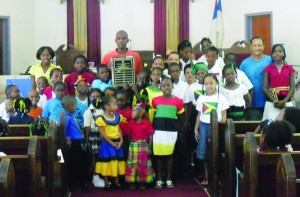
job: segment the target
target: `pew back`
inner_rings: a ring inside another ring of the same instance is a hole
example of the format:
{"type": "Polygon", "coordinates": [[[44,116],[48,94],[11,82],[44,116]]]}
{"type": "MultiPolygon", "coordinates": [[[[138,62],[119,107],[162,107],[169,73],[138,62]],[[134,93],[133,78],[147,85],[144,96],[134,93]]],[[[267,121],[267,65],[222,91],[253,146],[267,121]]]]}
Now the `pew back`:
{"type": "Polygon", "coordinates": [[[11,159],[9,158],[4,158],[6,159],[1,159],[0,166],[0,192],[1,196],[4,196],[15,197],[15,176],[13,164],[11,159]]]}

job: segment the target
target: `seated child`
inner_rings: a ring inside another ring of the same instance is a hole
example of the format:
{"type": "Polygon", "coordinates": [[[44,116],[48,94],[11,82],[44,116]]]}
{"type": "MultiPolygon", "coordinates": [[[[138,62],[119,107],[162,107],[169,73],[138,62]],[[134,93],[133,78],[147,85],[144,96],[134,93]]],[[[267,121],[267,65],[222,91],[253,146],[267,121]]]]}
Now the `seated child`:
{"type": "Polygon", "coordinates": [[[76,100],[74,97],[66,95],[61,99],[61,103],[66,113],[66,133],[67,141],[70,146],[69,153],[68,158],[69,156],[69,162],[68,171],[69,169],[68,177],[71,191],[77,191],[81,188],[82,191],[86,192],[90,192],[90,187],[88,183],[88,168],[87,161],[84,150],[83,150],[81,145],[84,138],[84,136],[75,118],[72,114],[76,111],[76,100]]]}
{"type": "Polygon", "coordinates": [[[16,113],[17,114],[13,116],[9,119],[8,123],[11,124],[30,124],[34,122],[34,118],[33,118],[27,114],[30,108],[31,104],[30,100],[27,98],[18,98],[14,99],[14,109],[16,113]]]}
{"type": "Polygon", "coordinates": [[[101,65],[97,67],[97,71],[98,79],[95,79],[92,84],[92,88],[97,88],[101,90],[103,92],[107,87],[111,87],[113,86],[112,81],[110,78],[109,71],[106,65],[102,64],[101,65]]]}
{"type": "MultiPolygon", "coordinates": [[[[48,100],[49,100],[56,97],[55,93],[52,88],[55,83],[59,81],[62,82],[63,77],[62,70],[59,68],[55,68],[51,70],[50,75],[50,80],[52,85],[50,86],[44,90],[44,94],[46,95],[47,99],[48,100]]],[[[67,89],[65,91],[66,96],[67,95],[69,94],[69,93],[67,89]]]]}
{"type": "Polygon", "coordinates": [[[127,160],[127,165],[125,179],[130,185],[129,186],[130,189],[135,189],[135,183],[138,183],[140,189],[145,189],[145,183],[153,183],[154,172],[152,168],[151,160],[150,156],[152,152],[152,137],[154,130],[149,120],[145,118],[146,116],[146,107],[143,103],[139,103],[134,106],[132,113],[132,118],[128,124],[129,126],[129,134],[131,138],[130,142],[128,159],[127,160]]]}
{"type": "Polygon", "coordinates": [[[8,121],[6,121],[2,119],[0,119],[0,137],[4,137],[7,136],[7,135],[9,131],[9,126],[7,122],[8,121]]]}
{"type": "Polygon", "coordinates": [[[43,108],[39,107],[38,107],[37,103],[38,104],[40,98],[39,93],[36,89],[31,89],[33,90],[30,90],[28,94],[28,98],[30,99],[31,103],[31,105],[28,115],[32,117],[36,120],[40,117],[42,116],[42,114],[43,108]]]}
{"type": "Polygon", "coordinates": [[[276,151],[292,151],[292,150],[288,145],[291,143],[293,135],[295,128],[292,124],[288,122],[283,120],[284,121],[276,121],[272,122],[264,127],[261,133],[260,144],[260,148],[257,152],[276,151]]]}
{"type": "MultiPolygon", "coordinates": [[[[18,87],[19,86],[13,85],[12,84],[7,86],[6,85],[5,92],[6,98],[10,98],[14,99],[16,98],[20,98],[20,91],[18,87]]],[[[0,104],[0,117],[2,117],[6,114],[5,105],[5,101],[0,104]]]]}
{"type": "Polygon", "coordinates": [[[66,88],[71,96],[75,96],[75,84],[78,80],[79,77],[83,77],[90,85],[96,79],[95,75],[87,71],[87,60],[85,56],[83,55],[77,55],[74,59],[74,65],[75,71],[71,73],[65,78],[64,83],[66,84],[66,88]]]}
{"type": "Polygon", "coordinates": [[[15,115],[14,106],[13,108],[14,103],[14,99],[10,98],[7,98],[5,101],[5,106],[6,114],[1,118],[4,120],[8,122],[11,117],[15,115]]]}
{"type": "Polygon", "coordinates": [[[37,105],[39,107],[44,108],[45,105],[47,101],[47,96],[44,94],[44,90],[49,86],[47,78],[43,76],[42,76],[37,79],[37,89],[39,93],[39,97],[40,97],[39,101],[37,105]]]}

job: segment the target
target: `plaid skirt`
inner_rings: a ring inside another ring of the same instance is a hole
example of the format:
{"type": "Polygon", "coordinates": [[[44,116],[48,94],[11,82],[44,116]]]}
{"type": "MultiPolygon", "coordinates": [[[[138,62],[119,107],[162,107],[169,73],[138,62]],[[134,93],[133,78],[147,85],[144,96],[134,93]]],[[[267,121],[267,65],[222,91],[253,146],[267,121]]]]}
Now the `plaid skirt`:
{"type": "Polygon", "coordinates": [[[89,145],[88,149],[90,153],[94,154],[98,154],[99,153],[100,145],[101,147],[101,142],[102,138],[100,137],[100,133],[98,129],[98,127],[93,128],[95,129],[91,129],[90,134],[88,139],[89,143],[89,145]]]}
{"type": "Polygon", "coordinates": [[[140,140],[135,142],[131,142],[129,147],[129,151],[126,170],[125,174],[125,178],[126,182],[130,183],[139,182],[145,183],[149,183],[153,182],[154,174],[151,161],[148,154],[148,143],[144,140],[140,140]]]}

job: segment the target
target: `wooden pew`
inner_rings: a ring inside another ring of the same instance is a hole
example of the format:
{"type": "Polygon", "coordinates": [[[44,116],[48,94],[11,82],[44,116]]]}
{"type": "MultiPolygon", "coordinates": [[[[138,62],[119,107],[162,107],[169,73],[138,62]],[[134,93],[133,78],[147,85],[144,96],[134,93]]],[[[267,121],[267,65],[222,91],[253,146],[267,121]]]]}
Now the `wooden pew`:
{"type": "MultiPolygon", "coordinates": [[[[234,192],[234,187],[230,184],[235,181],[235,171],[225,171],[229,169],[224,166],[229,164],[225,162],[228,161],[229,156],[225,154],[225,149],[226,145],[225,140],[226,136],[225,135],[225,131],[229,129],[228,123],[219,123],[216,110],[212,110],[211,115],[211,140],[207,142],[207,152],[208,174],[208,191],[211,196],[218,196],[221,190],[223,196],[233,196],[234,192]],[[229,177],[226,177],[225,174],[229,175],[229,177]]],[[[229,120],[232,121],[234,132],[240,134],[244,134],[250,131],[254,131],[260,122],[258,121],[235,121],[229,120]]],[[[233,157],[230,162],[237,161],[233,157]]],[[[239,158],[240,163],[239,166],[241,166],[242,158],[239,158]]],[[[230,145],[235,145],[231,143],[230,145]]]]}
{"type": "Polygon", "coordinates": [[[30,126],[29,124],[10,124],[9,127],[8,136],[29,136],[30,126]]]}
{"type": "Polygon", "coordinates": [[[238,179],[238,184],[239,196],[249,196],[253,197],[260,196],[275,196],[276,192],[276,182],[272,183],[272,181],[275,181],[276,173],[276,167],[279,157],[283,154],[289,153],[293,158],[295,165],[298,166],[300,165],[300,152],[257,152],[257,142],[253,133],[249,132],[245,135],[244,144],[244,153],[243,172],[239,174],[238,179]],[[261,170],[266,170],[271,173],[264,177],[262,173],[258,176],[259,172],[264,172],[261,170]],[[266,188],[262,186],[265,183],[269,183],[267,185],[271,188],[266,188]],[[267,176],[268,180],[264,180],[267,176]]]}
{"type": "Polygon", "coordinates": [[[15,176],[13,164],[11,159],[9,158],[4,158],[6,159],[1,159],[0,166],[0,192],[1,196],[4,196],[15,197],[15,176]]]}
{"type": "MultiPolygon", "coordinates": [[[[296,175],[296,171],[292,156],[289,154],[282,154],[279,159],[277,163],[276,172],[276,191],[277,197],[295,197],[297,196],[296,187],[297,182],[296,175]]],[[[299,183],[299,178],[298,181],[299,183]]]]}
{"type": "Polygon", "coordinates": [[[11,146],[15,146],[19,149],[19,142],[23,144],[23,143],[27,144],[28,148],[27,150],[27,154],[10,155],[2,156],[0,158],[1,159],[9,158],[13,161],[16,178],[16,182],[20,181],[19,184],[16,184],[16,192],[17,196],[23,196],[25,195],[33,197],[41,196],[42,190],[40,186],[41,178],[41,157],[40,144],[37,136],[31,136],[28,142],[28,138],[23,140],[21,136],[17,143],[16,139],[8,137],[5,142],[1,140],[0,146],[0,150],[7,154],[11,146]],[[23,180],[20,180],[23,173],[26,172],[23,180]],[[10,147],[6,145],[10,143],[10,147]],[[27,185],[22,183],[25,183],[27,180],[27,185]]]}
{"type": "MultiPolygon", "coordinates": [[[[60,169],[60,165],[64,165],[60,163],[59,164],[56,152],[59,147],[58,142],[58,129],[55,122],[51,121],[49,124],[48,137],[38,137],[41,145],[42,166],[43,184],[42,182],[43,187],[46,187],[47,191],[49,197],[54,196],[64,196],[60,193],[62,184],[61,177],[62,177],[60,169]],[[47,180],[45,182],[44,176],[47,180]]],[[[14,125],[17,129],[10,135],[14,134],[19,137],[13,137],[17,139],[16,140],[20,139],[20,134],[26,135],[21,138],[26,141],[30,140],[29,134],[29,130],[28,132],[24,132],[28,127],[27,125],[14,125]],[[22,126],[26,126],[23,129],[22,126]]],[[[12,147],[12,151],[21,151],[25,152],[27,147],[26,143],[21,141],[16,141],[16,146],[12,147]]],[[[0,144],[1,142],[5,143],[5,141],[2,141],[8,138],[0,138],[0,144]]]]}

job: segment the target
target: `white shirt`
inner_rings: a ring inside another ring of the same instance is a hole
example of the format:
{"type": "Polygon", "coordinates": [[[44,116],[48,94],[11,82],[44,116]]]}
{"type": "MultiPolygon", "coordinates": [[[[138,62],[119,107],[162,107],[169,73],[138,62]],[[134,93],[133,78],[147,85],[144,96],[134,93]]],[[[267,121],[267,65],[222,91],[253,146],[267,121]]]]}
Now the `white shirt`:
{"type": "Polygon", "coordinates": [[[215,74],[219,82],[219,84],[222,83],[222,72],[221,68],[217,65],[215,64],[212,68],[208,70],[208,73],[212,73],[215,74]]]}
{"type": "Polygon", "coordinates": [[[47,99],[46,95],[42,94],[44,95],[39,95],[40,98],[38,103],[37,104],[38,107],[44,108],[46,104],[47,100],[47,99]]]}
{"type": "Polygon", "coordinates": [[[186,94],[186,92],[188,88],[188,84],[186,82],[179,80],[177,84],[174,83],[172,93],[173,95],[181,99],[182,99],[183,102],[186,94]]]}
{"type": "MultiPolygon", "coordinates": [[[[223,58],[219,56],[218,55],[217,61],[216,59],[215,65],[219,65],[218,66],[221,70],[223,68],[225,63],[224,62],[223,58]]],[[[205,54],[201,56],[197,61],[197,62],[201,62],[205,64],[206,65],[208,65],[205,54]]]]}
{"type": "Polygon", "coordinates": [[[248,92],[248,90],[246,86],[242,84],[239,84],[239,87],[237,89],[231,90],[227,89],[222,86],[220,86],[220,93],[224,95],[227,100],[229,106],[233,106],[242,107],[242,105],[245,109],[245,105],[244,94],[245,96],[248,92]]]}
{"type": "Polygon", "coordinates": [[[200,112],[200,121],[206,123],[210,124],[210,116],[212,108],[217,110],[218,120],[219,121],[221,121],[222,117],[222,111],[223,111],[229,108],[226,98],[220,93],[216,93],[216,94],[210,96],[206,95],[203,95],[198,98],[197,103],[196,109],[200,112]]]}
{"type": "Polygon", "coordinates": [[[91,129],[94,129],[95,127],[95,121],[93,117],[93,115],[91,111],[92,110],[94,110],[94,116],[97,117],[101,115],[103,115],[103,113],[104,113],[102,109],[95,109],[95,108],[91,103],[89,107],[86,111],[85,111],[83,116],[84,118],[84,127],[89,127],[90,125],[91,129]]]}
{"type": "MultiPolygon", "coordinates": [[[[181,80],[185,82],[186,82],[186,78],[184,74],[184,69],[186,65],[190,64],[190,60],[187,61],[189,62],[185,62],[181,59],[180,58],[181,68],[181,72],[179,78],[181,80]]],[[[198,62],[195,60],[193,60],[193,64],[196,64],[198,62]]]]}
{"type": "Polygon", "coordinates": [[[196,83],[191,84],[188,89],[186,94],[185,101],[184,103],[188,103],[191,102],[195,105],[197,104],[197,100],[199,97],[197,93],[194,92],[196,91],[200,91],[205,90],[204,86],[203,85],[198,83],[199,82],[194,82],[196,83]]]}
{"type": "Polygon", "coordinates": [[[3,101],[0,105],[0,117],[2,117],[6,114],[5,105],[5,101],[3,101]]]}

